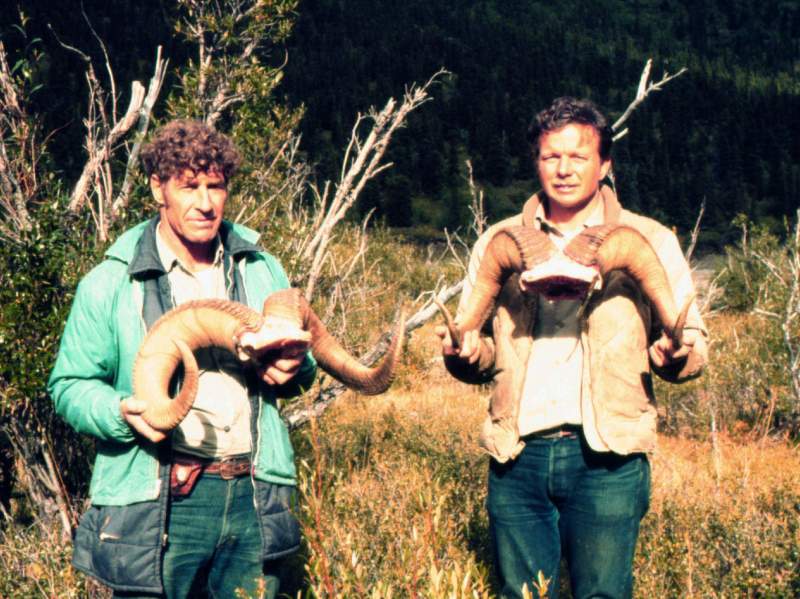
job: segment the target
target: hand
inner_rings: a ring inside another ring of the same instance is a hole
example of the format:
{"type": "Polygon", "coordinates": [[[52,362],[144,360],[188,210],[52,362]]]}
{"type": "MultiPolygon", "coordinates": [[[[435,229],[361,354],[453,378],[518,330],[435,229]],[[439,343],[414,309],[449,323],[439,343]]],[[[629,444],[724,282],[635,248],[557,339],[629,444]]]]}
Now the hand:
{"type": "Polygon", "coordinates": [[[282,385],[288,382],[296,375],[304,359],[306,351],[306,346],[299,347],[288,347],[278,351],[267,352],[264,356],[265,360],[257,371],[261,379],[268,385],[282,385]]]}
{"type": "Polygon", "coordinates": [[[665,333],[655,342],[649,347],[649,355],[653,364],[658,367],[664,367],[686,358],[691,351],[700,344],[705,344],[705,338],[697,329],[688,329],[683,332],[680,348],[674,349],[670,338],[665,333]]]}
{"type": "Polygon", "coordinates": [[[454,348],[450,334],[446,326],[440,325],[435,328],[435,332],[442,340],[442,354],[445,356],[456,356],[466,361],[470,364],[476,363],[480,357],[481,341],[478,329],[475,329],[464,332],[460,349],[454,348]]]}
{"type": "Polygon", "coordinates": [[[163,440],[167,437],[166,433],[153,428],[143,419],[141,415],[145,410],[146,406],[145,402],[132,396],[122,400],[120,403],[120,411],[124,419],[132,429],[153,443],[157,443],[163,440]]]}

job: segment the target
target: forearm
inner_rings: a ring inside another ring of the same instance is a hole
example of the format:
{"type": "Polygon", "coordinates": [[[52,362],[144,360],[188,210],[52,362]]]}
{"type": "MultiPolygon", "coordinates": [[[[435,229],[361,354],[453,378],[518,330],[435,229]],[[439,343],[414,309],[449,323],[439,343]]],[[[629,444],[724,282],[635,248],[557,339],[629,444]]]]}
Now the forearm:
{"type": "Polygon", "coordinates": [[[75,430],[105,441],[116,441],[122,443],[128,443],[134,441],[134,433],[123,418],[120,409],[120,402],[126,396],[101,380],[72,377],[60,375],[50,381],[49,390],[54,402],[56,412],[75,430]]]}

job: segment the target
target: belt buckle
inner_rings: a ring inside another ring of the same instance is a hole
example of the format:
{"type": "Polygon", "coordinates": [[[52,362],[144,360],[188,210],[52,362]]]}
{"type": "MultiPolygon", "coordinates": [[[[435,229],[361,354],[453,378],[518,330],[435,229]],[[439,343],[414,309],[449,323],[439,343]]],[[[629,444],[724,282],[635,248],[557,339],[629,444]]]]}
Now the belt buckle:
{"type": "Polygon", "coordinates": [[[230,480],[243,475],[249,471],[250,467],[250,462],[248,457],[236,456],[234,457],[224,457],[219,463],[219,476],[225,480],[230,480]]]}

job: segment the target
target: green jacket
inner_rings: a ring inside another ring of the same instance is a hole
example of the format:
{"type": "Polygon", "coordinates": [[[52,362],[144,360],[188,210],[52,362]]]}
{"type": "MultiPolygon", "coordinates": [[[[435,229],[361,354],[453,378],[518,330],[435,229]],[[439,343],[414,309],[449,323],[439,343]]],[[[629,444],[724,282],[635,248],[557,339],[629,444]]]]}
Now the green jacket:
{"type": "MultiPolygon", "coordinates": [[[[97,453],[89,494],[94,505],[127,505],[156,498],[160,494],[159,452],[154,445],[137,436],[121,417],[119,402],[132,394],[132,368],[136,354],[148,326],[172,305],[171,297],[157,281],[166,278],[153,241],[157,218],[129,229],[106,252],[105,259],[80,282],[61,342],[59,354],[48,385],[57,413],[79,432],[91,435],[97,439],[97,453]]],[[[285,388],[275,389],[251,380],[251,393],[256,421],[254,427],[254,479],[282,485],[296,485],[296,472],[288,431],[277,410],[276,396],[290,396],[309,386],[315,375],[315,363],[309,355],[298,374],[285,388]]],[[[230,296],[260,311],[264,300],[272,292],[290,286],[286,274],[276,259],[255,245],[259,234],[244,227],[224,222],[220,231],[225,251],[225,272],[230,296]]]]}

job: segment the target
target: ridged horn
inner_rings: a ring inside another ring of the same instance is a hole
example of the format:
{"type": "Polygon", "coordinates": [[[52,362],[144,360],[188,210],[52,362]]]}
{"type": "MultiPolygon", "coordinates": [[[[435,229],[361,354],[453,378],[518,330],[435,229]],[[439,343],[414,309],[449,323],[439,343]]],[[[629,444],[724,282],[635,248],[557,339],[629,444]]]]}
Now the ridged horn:
{"type": "Polygon", "coordinates": [[[348,353],[344,348],[329,332],[321,320],[317,316],[304,296],[297,289],[286,289],[273,294],[265,302],[264,311],[265,317],[272,315],[293,319],[302,329],[310,332],[312,339],[310,349],[321,368],[350,388],[366,395],[374,395],[382,393],[388,389],[393,379],[395,369],[402,347],[404,332],[404,316],[401,316],[394,330],[390,344],[383,358],[376,366],[371,368],[364,365],[348,353]]]}
{"type": "Polygon", "coordinates": [[[596,266],[604,277],[610,271],[619,269],[625,272],[635,281],[650,302],[664,329],[676,348],[680,346],[684,326],[691,299],[684,305],[682,311],[677,309],[669,280],[662,264],[649,242],[639,231],[629,226],[608,224],[588,228],[569,243],[564,252],[569,258],[587,266],[596,266]]]}
{"type": "Polygon", "coordinates": [[[140,347],[133,369],[133,388],[135,396],[147,402],[147,406],[141,417],[153,428],[168,432],[181,422],[193,404],[197,392],[198,368],[193,352],[203,347],[218,346],[234,352],[234,338],[244,330],[258,330],[263,322],[262,315],[244,305],[224,300],[196,300],[185,303],[163,315],[153,326],[140,347]],[[173,374],[181,361],[184,366],[184,377],[181,390],[173,400],[169,398],[168,387],[173,374]]]}
{"type": "Polygon", "coordinates": [[[467,306],[459,320],[458,327],[461,332],[480,328],[491,312],[495,301],[508,277],[515,272],[522,272],[550,259],[558,250],[546,233],[533,227],[515,226],[498,231],[490,241],[483,256],[467,306]]]}
{"type": "Polygon", "coordinates": [[[370,368],[357,361],[335,340],[298,290],[288,289],[271,294],[265,302],[263,315],[241,304],[225,300],[197,300],[185,303],[162,316],[153,326],[143,342],[136,359],[133,374],[134,395],[148,403],[142,416],[149,425],[158,430],[169,431],[179,424],[191,408],[197,392],[198,367],[192,352],[204,347],[216,346],[240,355],[242,348],[237,344],[243,333],[259,331],[265,323],[271,320],[287,321],[310,333],[310,349],[323,369],[349,387],[367,395],[382,393],[390,386],[402,346],[405,319],[401,318],[385,356],[376,367],[370,368]],[[184,364],[184,380],[180,393],[171,400],[168,393],[169,382],[180,362],[184,364]]]}

